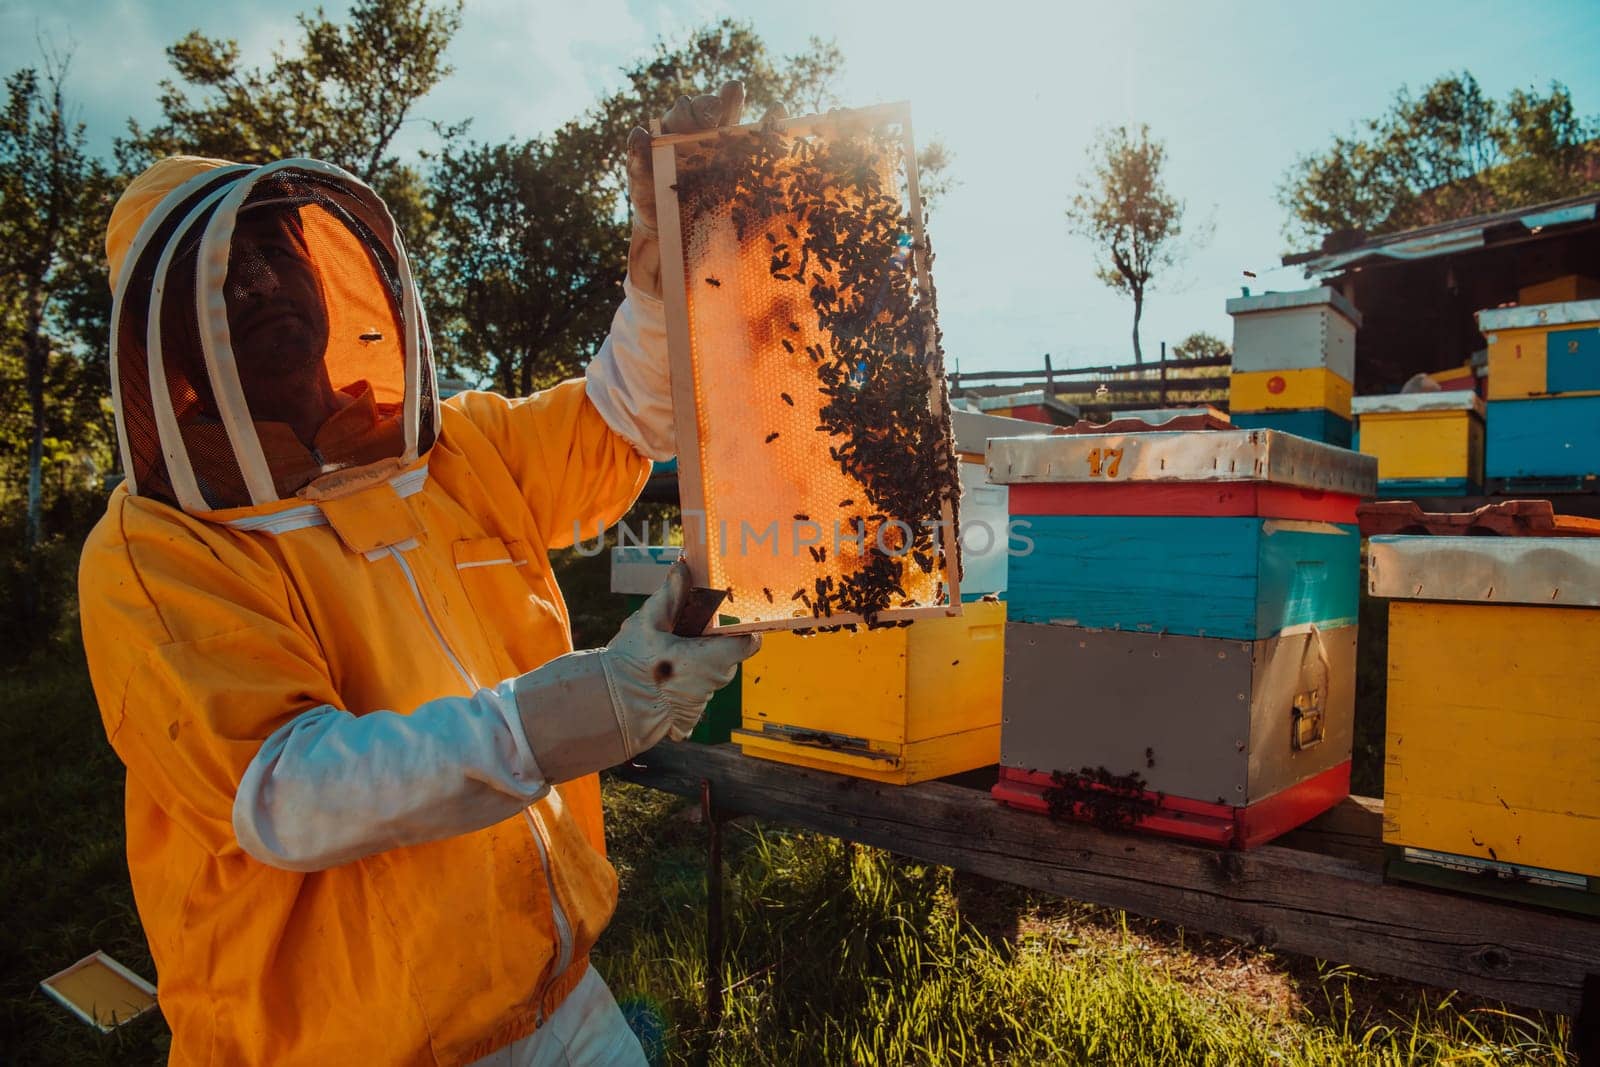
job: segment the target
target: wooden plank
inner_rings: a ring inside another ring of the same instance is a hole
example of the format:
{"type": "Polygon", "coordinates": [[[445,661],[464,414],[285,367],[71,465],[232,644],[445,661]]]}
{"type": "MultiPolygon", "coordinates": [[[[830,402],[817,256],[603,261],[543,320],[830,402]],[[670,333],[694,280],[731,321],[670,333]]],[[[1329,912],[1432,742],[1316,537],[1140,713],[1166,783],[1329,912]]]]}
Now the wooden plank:
{"type": "Polygon", "coordinates": [[[1385,858],[1381,837],[1384,802],[1377,798],[1350,796],[1322,815],[1303,826],[1284,835],[1275,842],[1277,846],[1344,859],[1375,873],[1381,871],[1385,858]]]}
{"type": "MultiPolygon", "coordinates": [[[[730,747],[666,743],[650,751],[625,773],[635,781],[686,796],[698,796],[702,780],[709,780],[718,805],[1042,891],[1151,916],[1266,947],[1339,961],[1361,969],[1570,1015],[1578,1008],[1584,978],[1600,958],[1600,921],[1383,882],[1366,861],[1273,845],[1242,852],[1214,850],[1140,835],[1120,834],[1007,809],[979,791],[942,782],[897,787],[743,758],[730,747]]],[[[1336,819],[1361,819],[1368,813],[1345,810],[1336,819]]]]}

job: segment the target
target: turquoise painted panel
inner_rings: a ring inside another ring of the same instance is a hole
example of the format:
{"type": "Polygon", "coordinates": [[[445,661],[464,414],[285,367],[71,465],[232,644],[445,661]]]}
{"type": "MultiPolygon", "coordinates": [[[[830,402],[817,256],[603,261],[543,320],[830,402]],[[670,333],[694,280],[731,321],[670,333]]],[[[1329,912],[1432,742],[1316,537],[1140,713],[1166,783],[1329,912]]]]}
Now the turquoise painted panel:
{"type": "Polygon", "coordinates": [[[1360,534],[1355,525],[1262,520],[1259,530],[1260,544],[1256,623],[1253,639],[1272,637],[1287,627],[1312,623],[1324,628],[1356,624],[1360,589],[1360,534]]]}
{"type": "Polygon", "coordinates": [[[1575,392],[1600,390],[1600,328],[1594,327],[1552,331],[1546,335],[1546,364],[1547,390],[1551,393],[1575,392]]]}
{"type": "Polygon", "coordinates": [[[1463,496],[1475,494],[1478,488],[1465,478],[1439,478],[1435,479],[1403,479],[1379,480],[1377,485],[1379,498],[1384,499],[1415,497],[1419,498],[1436,497],[1463,496]]]}
{"type": "Polygon", "coordinates": [[[1007,617],[1014,622],[1057,623],[1250,640],[1273,636],[1285,627],[1307,623],[1334,627],[1355,621],[1359,584],[1359,536],[1354,526],[1227,517],[1030,516],[1033,552],[1012,557],[1007,617]]]}
{"type": "Polygon", "coordinates": [[[1485,437],[1485,476],[1489,478],[1510,478],[1575,476],[1580,477],[1600,473],[1600,396],[1594,397],[1564,397],[1493,401],[1487,403],[1485,437]]]}
{"type": "Polygon", "coordinates": [[[1351,447],[1352,426],[1349,420],[1327,409],[1318,408],[1290,411],[1244,412],[1230,413],[1234,426],[1249,429],[1259,428],[1275,430],[1346,448],[1351,447]]]}

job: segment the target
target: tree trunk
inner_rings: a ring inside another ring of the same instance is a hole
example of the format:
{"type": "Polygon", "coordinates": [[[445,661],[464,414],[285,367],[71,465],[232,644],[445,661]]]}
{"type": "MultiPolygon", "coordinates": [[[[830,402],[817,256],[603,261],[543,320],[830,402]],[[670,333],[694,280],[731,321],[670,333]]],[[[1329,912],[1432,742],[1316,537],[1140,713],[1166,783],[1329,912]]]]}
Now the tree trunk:
{"type": "Polygon", "coordinates": [[[1133,291],[1134,313],[1132,337],[1136,365],[1142,365],[1142,352],[1140,340],[1140,322],[1142,315],[1143,293],[1142,288],[1135,288],[1133,291]]]}
{"type": "Polygon", "coordinates": [[[30,410],[26,531],[26,545],[30,554],[42,539],[42,446],[45,427],[45,408],[44,381],[49,349],[48,339],[44,336],[43,317],[45,295],[42,286],[29,296],[24,332],[25,368],[26,391],[30,410]]]}
{"type": "Polygon", "coordinates": [[[24,623],[30,627],[38,617],[41,589],[39,545],[42,540],[42,466],[45,419],[44,381],[49,345],[44,333],[43,317],[45,301],[45,289],[40,285],[29,296],[23,336],[26,390],[30,411],[25,547],[27,576],[23,584],[21,612],[24,623]]]}

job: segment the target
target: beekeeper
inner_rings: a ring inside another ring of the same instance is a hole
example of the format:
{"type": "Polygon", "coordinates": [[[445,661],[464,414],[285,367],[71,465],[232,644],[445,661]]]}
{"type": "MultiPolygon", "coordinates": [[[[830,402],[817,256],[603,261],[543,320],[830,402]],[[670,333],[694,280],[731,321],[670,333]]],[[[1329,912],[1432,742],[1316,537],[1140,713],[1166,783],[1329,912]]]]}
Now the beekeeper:
{"type": "MultiPolygon", "coordinates": [[[[309,159],[248,166],[190,157],[163,159],[135,180],[115,206],[106,241],[113,285],[112,389],[125,480],[84,549],[79,590],[89,667],[109,738],[126,767],[127,848],[135,896],[158,971],[174,1064],[642,1064],[643,1054],[587,955],[617,902],[617,878],[605,855],[598,771],[692,728],[711,695],[757,646],[753,637],[675,638],[669,630],[687,582],[681,566],[605,648],[572,652],[568,615],[546,555],[623,516],[673,438],[647,134],[637,129],[628,147],[634,226],[624,300],[585,376],[520,400],[471,391],[440,403],[427,324],[401,238],[381,198],[345,170],[309,159]]],[[[680,100],[663,123],[673,133],[738,121],[743,87],[730,82],[719,95],[680,100]]]]}

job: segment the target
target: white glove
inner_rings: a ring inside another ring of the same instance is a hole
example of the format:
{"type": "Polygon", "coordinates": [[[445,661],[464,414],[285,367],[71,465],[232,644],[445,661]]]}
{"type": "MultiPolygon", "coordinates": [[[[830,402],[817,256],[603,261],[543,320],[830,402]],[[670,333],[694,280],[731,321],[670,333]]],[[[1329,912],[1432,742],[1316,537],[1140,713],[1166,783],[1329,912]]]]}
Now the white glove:
{"type": "Polygon", "coordinates": [[[694,729],[713,693],[731,681],[739,664],[761,647],[757,635],[684,638],[672,634],[674,621],[691,585],[687,566],[680,561],[670,569],[666,583],[625,623],[606,648],[567,654],[513,681],[512,686],[526,737],[545,779],[556,784],[618,764],[652,747],[666,735],[680,741],[694,729]]]}
{"type": "MultiPolygon", "coordinates": [[[[629,253],[629,274],[634,284],[645,294],[660,299],[662,291],[654,177],[650,133],[639,126],[631,131],[627,144],[627,168],[630,200],[633,212],[633,227],[629,253]]],[[[663,134],[687,133],[724,126],[737,125],[742,117],[745,92],[741,81],[725,82],[716,95],[701,95],[694,98],[681,97],[661,120],[663,134]]]]}

